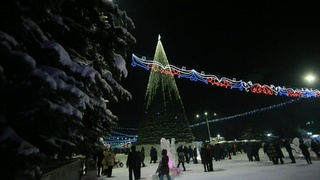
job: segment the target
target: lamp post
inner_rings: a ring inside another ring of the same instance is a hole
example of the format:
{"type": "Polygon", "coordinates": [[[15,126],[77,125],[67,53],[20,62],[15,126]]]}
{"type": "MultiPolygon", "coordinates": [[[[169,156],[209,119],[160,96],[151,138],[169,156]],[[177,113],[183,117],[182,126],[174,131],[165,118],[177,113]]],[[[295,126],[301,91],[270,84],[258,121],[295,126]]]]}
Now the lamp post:
{"type": "Polygon", "coordinates": [[[207,112],[205,112],[206,120],[207,127],[209,139],[209,143],[211,143],[211,136],[209,124],[208,119],[207,112]]]}
{"type": "MultiPolygon", "coordinates": [[[[209,124],[208,119],[208,113],[206,112],[204,113],[206,120],[207,128],[209,140],[209,143],[211,143],[211,136],[209,124]]],[[[195,116],[198,118],[199,118],[199,115],[195,116]]],[[[213,114],[216,115],[216,113],[213,114]]]]}

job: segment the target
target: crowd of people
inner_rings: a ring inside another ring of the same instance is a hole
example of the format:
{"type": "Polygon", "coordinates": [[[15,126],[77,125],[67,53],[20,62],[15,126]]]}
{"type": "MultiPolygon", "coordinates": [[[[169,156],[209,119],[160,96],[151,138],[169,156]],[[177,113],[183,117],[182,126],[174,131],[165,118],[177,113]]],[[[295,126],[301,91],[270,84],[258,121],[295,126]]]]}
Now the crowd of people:
{"type": "MultiPolygon", "coordinates": [[[[199,150],[200,152],[201,165],[202,164],[205,172],[214,171],[213,165],[213,161],[219,161],[223,159],[231,159],[239,153],[244,153],[248,156],[248,161],[260,161],[259,152],[263,148],[263,152],[273,164],[284,164],[284,155],[282,151],[282,147],[286,150],[291,161],[291,163],[297,163],[294,154],[293,156],[292,140],[285,139],[283,140],[275,140],[247,142],[225,143],[207,144],[203,143],[199,150]]],[[[96,164],[98,176],[103,175],[110,177],[112,176],[112,170],[115,164],[115,154],[111,148],[99,148],[94,156],[96,164]]],[[[141,178],[141,168],[146,166],[144,162],[145,160],[145,151],[143,146],[140,151],[136,151],[136,146],[132,145],[128,154],[126,165],[129,171],[129,180],[133,179],[137,180],[141,178]]],[[[191,163],[198,164],[198,148],[185,145],[181,145],[176,149],[177,155],[177,167],[179,170],[181,165],[181,171],[186,171],[185,163],[191,163]]],[[[158,153],[155,147],[152,146],[150,150],[150,163],[158,163],[158,168],[155,170],[161,180],[165,176],[170,180],[169,158],[167,154],[168,153],[166,149],[161,149],[161,157],[158,162],[158,153]]],[[[307,163],[312,164],[310,150],[310,148],[319,159],[320,155],[320,144],[318,140],[312,139],[310,144],[306,144],[303,140],[299,140],[299,148],[307,163]]]]}

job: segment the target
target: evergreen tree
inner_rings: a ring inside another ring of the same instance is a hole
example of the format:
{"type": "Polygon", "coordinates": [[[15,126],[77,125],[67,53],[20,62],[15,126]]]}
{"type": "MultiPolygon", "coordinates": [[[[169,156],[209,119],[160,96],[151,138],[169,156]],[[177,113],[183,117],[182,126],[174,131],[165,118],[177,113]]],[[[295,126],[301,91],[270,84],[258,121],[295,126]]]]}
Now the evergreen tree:
{"type": "MultiPolygon", "coordinates": [[[[163,69],[163,67],[160,67],[155,63],[151,68],[150,74],[145,97],[145,110],[139,125],[137,144],[159,144],[161,138],[170,139],[175,138],[176,142],[183,142],[190,143],[195,139],[191,131],[182,101],[180,95],[170,68],[163,69]]],[[[154,58],[154,60],[165,66],[169,65],[164,49],[159,37],[154,58]]]]}
{"type": "Polygon", "coordinates": [[[41,179],[41,163],[54,160],[61,160],[70,157],[72,153],[90,155],[97,145],[101,145],[100,138],[110,134],[112,130],[117,124],[117,117],[108,108],[109,102],[127,101],[131,99],[131,94],[118,83],[128,74],[125,64],[126,54],[130,45],[135,44],[135,39],[128,31],[135,28],[132,20],[111,1],[95,0],[62,0],[58,1],[52,0],[43,1],[25,0],[1,0],[0,5],[0,50],[1,54],[0,65],[0,136],[1,176],[11,179],[41,179]]]}

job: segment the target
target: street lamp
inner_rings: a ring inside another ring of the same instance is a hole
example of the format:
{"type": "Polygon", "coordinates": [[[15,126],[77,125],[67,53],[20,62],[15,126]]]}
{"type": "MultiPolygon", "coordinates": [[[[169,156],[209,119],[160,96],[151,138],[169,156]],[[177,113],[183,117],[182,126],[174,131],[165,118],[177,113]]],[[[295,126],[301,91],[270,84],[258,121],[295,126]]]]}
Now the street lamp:
{"type": "MultiPolygon", "coordinates": [[[[208,114],[206,111],[204,114],[206,118],[207,129],[209,138],[209,143],[211,143],[211,136],[209,124],[208,119],[208,114]]],[[[196,117],[198,118],[201,116],[197,115],[196,117]]],[[[216,115],[216,113],[213,114],[216,115]]]]}
{"type": "Polygon", "coordinates": [[[211,143],[211,136],[209,124],[208,119],[207,112],[205,112],[206,119],[207,127],[209,138],[209,143],[211,143]]]}
{"type": "Polygon", "coordinates": [[[313,83],[315,81],[316,77],[314,75],[310,74],[309,74],[305,76],[305,80],[309,83],[313,83]]]}
{"type": "Polygon", "coordinates": [[[305,74],[304,79],[308,85],[309,86],[316,86],[314,85],[317,79],[316,76],[311,73],[310,73],[306,75],[305,74]]]}

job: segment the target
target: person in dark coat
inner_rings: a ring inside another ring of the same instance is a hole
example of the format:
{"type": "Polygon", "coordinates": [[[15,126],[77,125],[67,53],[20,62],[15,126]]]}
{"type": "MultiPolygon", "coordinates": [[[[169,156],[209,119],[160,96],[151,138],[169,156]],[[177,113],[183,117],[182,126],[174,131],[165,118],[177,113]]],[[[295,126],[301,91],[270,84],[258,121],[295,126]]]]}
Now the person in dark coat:
{"type": "Polygon", "coordinates": [[[186,171],[185,164],[185,157],[184,150],[183,146],[181,146],[177,149],[178,157],[178,162],[177,166],[179,169],[180,164],[182,164],[183,170],[184,171],[186,171]]]}
{"type": "Polygon", "coordinates": [[[226,147],[227,155],[229,159],[232,159],[231,154],[233,151],[233,145],[230,143],[226,143],[226,147]]]}
{"type": "Polygon", "coordinates": [[[210,153],[208,149],[207,150],[206,145],[202,145],[201,149],[200,150],[201,163],[202,163],[204,168],[204,172],[209,172],[209,163],[210,153]]]}
{"type": "Polygon", "coordinates": [[[139,174],[141,167],[141,157],[140,152],[137,152],[136,150],[136,146],[134,145],[132,146],[131,147],[131,151],[128,155],[126,165],[128,169],[129,167],[129,180],[133,180],[133,178],[132,173],[133,173],[135,180],[141,179],[140,178],[140,172],[139,174]]]}
{"type": "Polygon", "coordinates": [[[189,163],[191,160],[191,158],[194,163],[193,149],[192,150],[191,146],[188,146],[188,152],[189,156],[188,154],[189,161],[188,159],[189,163]]]}
{"type": "Polygon", "coordinates": [[[274,146],[273,142],[269,142],[267,143],[267,147],[266,151],[269,158],[273,163],[274,164],[279,164],[278,161],[278,155],[274,146]]]}
{"type": "Polygon", "coordinates": [[[194,148],[193,150],[193,154],[194,160],[193,158],[194,162],[193,160],[194,164],[198,164],[197,155],[198,157],[197,148],[194,148]]]}
{"type": "Polygon", "coordinates": [[[285,147],[289,155],[290,160],[291,158],[291,163],[296,163],[295,159],[294,155],[293,157],[292,148],[290,143],[287,138],[286,140],[285,138],[284,143],[285,147]]]}
{"type": "Polygon", "coordinates": [[[157,158],[157,150],[152,146],[150,150],[150,163],[153,163],[151,162],[156,163],[158,159],[157,158]]]}
{"type": "Polygon", "coordinates": [[[245,150],[249,161],[253,161],[253,153],[252,146],[251,142],[247,142],[245,145],[245,150]]]}
{"type": "Polygon", "coordinates": [[[169,174],[170,171],[169,166],[169,157],[167,155],[167,150],[165,149],[163,149],[161,154],[162,154],[161,162],[159,170],[160,180],[163,180],[163,177],[166,176],[167,180],[171,180],[171,178],[169,174]]]}
{"type": "Polygon", "coordinates": [[[145,162],[144,164],[145,156],[145,152],[144,147],[141,147],[141,159],[142,167],[145,167],[145,162]]]}
{"type": "Polygon", "coordinates": [[[306,160],[308,164],[312,164],[309,149],[308,151],[308,146],[304,144],[303,140],[300,140],[299,143],[299,148],[301,149],[302,153],[306,160]]]}
{"type": "Polygon", "coordinates": [[[283,161],[284,156],[282,150],[281,150],[279,142],[276,142],[272,145],[274,145],[276,152],[277,156],[276,160],[276,164],[278,164],[279,160],[281,164],[284,164],[284,159],[283,161]]]}
{"type": "Polygon", "coordinates": [[[214,153],[213,153],[215,161],[220,161],[221,157],[221,148],[220,143],[219,145],[218,143],[214,145],[214,153]]]}
{"type": "Polygon", "coordinates": [[[141,177],[141,161],[142,163],[141,158],[141,152],[139,151],[136,152],[138,153],[137,160],[137,172],[138,178],[136,179],[140,179],[141,177]]]}
{"type": "Polygon", "coordinates": [[[104,157],[104,152],[103,148],[99,147],[93,157],[94,158],[97,169],[97,176],[100,177],[101,175],[102,165],[102,161],[104,157]]]}
{"type": "Polygon", "coordinates": [[[188,163],[189,163],[189,156],[188,149],[186,145],[184,145],[183,148],[183,150],[185,158],[185,162],[188,163]]]}
{"type": "Polygon", "coordinates": [[[255,141],[256,142],[252,142],[252,150],[253,156],[255,161],[260,161],[259,152],[259,151],[261,147],[260,143],[255,141]]]}
{"type": "Polygon", "coordinates": [[[209,155],[208,158],[208,167],[209,167],[208,171],[214,171],[213,168],[213,164],[212,160],[213,156],[212,151],[213,153],[213,145],[209,144],[207,145],[208,155],[209,155]]]}

